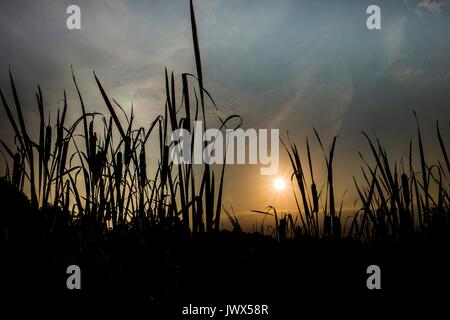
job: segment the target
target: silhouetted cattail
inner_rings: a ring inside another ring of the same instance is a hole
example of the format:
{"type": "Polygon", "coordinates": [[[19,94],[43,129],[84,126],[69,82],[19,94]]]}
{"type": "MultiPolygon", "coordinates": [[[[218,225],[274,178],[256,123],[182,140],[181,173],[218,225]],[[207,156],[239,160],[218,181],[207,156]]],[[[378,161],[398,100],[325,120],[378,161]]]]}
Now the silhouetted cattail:
{"type": "Polygon", "coordinates": [[[50,125],[46,127],[45,136],[45,141],[44,160],[46,164],[49,160],[50,156],[50,151],[52,140],[52,129],[50,125]]]}
{"type": "Polygon", "coordinates": [[[120,183],[120,182],[122,175],[122,169],[123,165],[122,160],[122,153],[118,151],[116,159],[117,157],[115,172],[116,183],[120,183]]]}
{"type": "Polygon", "coordinates": [[[95,133],[89,137],[89,144],[90,158],[91,164],[93,167],[95,162],[96,148],[96,143],[97,139],[96,137],[96,133],[95,133]]]}
{"type": "Polygon", "coordinates": [[[98,183],[97,182],[100,177],[102,173],[103,167],[106,160],[105,159],[105,155],[104,151],[101,151],[101,150],[95,154],[94,163],[94,183],[98,183]]]}
{"type": "Polygon", "coordinates": [[[64,172],[66,162],[67,158],[68,150],[69,140],[66,140],[64,143],[63,147],[62,151],[63,150],[60,161],[60,176],[62,176],[64,172]]]}
{"type": "Polygon", "coordinates": [[[143,148],[140,154],[139,161],[140,179],[141,187],[144,187],[146,180],[146,163],[145,152],[144,148],[143,148]]]}
{"type": "Polygon", "coordinates": [[[318,213],[319,207],[319,201],[318,197],[317,190],[315,183],[313,183],[311,187],[312,191],[313,205],[313,211],[316,213],[318,213]]]}
{"type": "Polygon", "coordinates": [[[161,174],[161,184],[164,185],[165,185],[167,177],[167,175],[169,171],[168,164],[169,152],[169,148],[168,146],[164,146],[162,163],[161,174]]]}
{"type": "Polygon", "coordinates": [[[65,186],[66,190],[64,206],[64,211],[67,212],[68,212],[70,203],[70,186],[69,181],[66,181],[65,186]]]}
{"type": "Polygon", "coordinates": [[[16,153],[14,156],[13,169],[13,175],[12,179],[13,185],[15,185],[17,187],[19,186],[21,178],[21,157],[19,153],[16,153]]]}
{"type": "Polygon", "coordinates": [[[131,150],[130,146],[131,142],[131,139],[128,135],[124,140],[124,153],[125,166],[128,166],[130,162],[131,158],[131,150]]]}
{"type": "MultiPolygon", "coordinates": [[[[120,214],[123,210],[123,203],[121,199],[122,198],[121,193],[120,187],[121,183],[123,166],[122,159],[122,153],[119,151],[117,154],[117,160],[115,165],[116,165],[114,172],[115,176],[116,194],[116,199],[120,214]]],[[[113,220],[115,224],[116,221],[116,216],[114,215],[113,220]]],[[[115,214],[115,210],[114,209],[114,214],[115,214]]]]}
{"type": "Polygon", "coordinates": [[[410,194],[409,187],[408,178],[406,174],[402,174],[401,179],[402,183],[403,195],[405,203],[406,208],[408,208],[410,203],[410,194]]]}

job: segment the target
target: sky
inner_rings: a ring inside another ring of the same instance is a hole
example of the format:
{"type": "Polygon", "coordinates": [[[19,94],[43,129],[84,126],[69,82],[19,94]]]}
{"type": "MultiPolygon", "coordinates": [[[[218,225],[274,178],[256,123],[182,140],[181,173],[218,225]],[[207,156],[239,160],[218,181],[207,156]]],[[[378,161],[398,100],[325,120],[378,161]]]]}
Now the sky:
{"type": "MultiPolygon", "coordinates": [[[[376,132],[393,159],[399,160],[408,151],[410,139],[415,139],[415,125],[412,110],[416,110],[420,120],[428,159],[438,161],[440,156],[434,127],[438,119],[448,137],[448,122],[450,118],[450,0],[354,1],[250,0],[194,0],[195,6],[205,86],[213,95],[221,114],[238,114],[243,116],[243,128],[278,128],[283,139],[289,138],[298,144],[305,165],[305,140],[309,136],[318,179],[324,181],[324,161],[312,127],[317,129],[327,148],[333,136],[338,136],[335,160],[336,197],[340,200],[345,190],[349,190],[344,200],[344,207],[352,207],[355,199],[352,176],[361,177],[359,151],[370,159],[369,149],[360,131],[376,132]],[[376,3],[381,9],[381,30],[370,30],[366,27],[367,7],[376,3]]],[[[65,88],[69,99],[69,119],[78,118],[80,110],[70,72],[72,64],[89,111],[106,112],[92,73],[96,72],[109,95],[119,101],[129,112],[132,101],[139,125],[147,126],[163,110],[165,101],[164,68],[174,71],[179,84],[182,72],[195,73],[188,0],[87,1],[18,0],[0,2],[0,89],[11,99],[8,72],[10,66],[23,101],[27,122],[32,129],[36,124],[37,110],[33,99],[37,83],[42,87],[47,110],[54,119],[65,88]],[[67,30],[66,25],[66,7],[73,3],[81,8],[81,30],[67,30]]],[[[292,193],[274,191],[272,185],[274,177],[260,176],[258,166],[230,166],[225,181],[224,205],[233,205],[236,212],[243,213],[273,205],[284,210],[295,210],[292,193]]],[[[280,150],[281,158],[280,175],[288,179],[292,172],[284,151],[280,150]]],[[[8,136],[10,130],[3,109],[0,113],[0,137],[8,136]]]]}

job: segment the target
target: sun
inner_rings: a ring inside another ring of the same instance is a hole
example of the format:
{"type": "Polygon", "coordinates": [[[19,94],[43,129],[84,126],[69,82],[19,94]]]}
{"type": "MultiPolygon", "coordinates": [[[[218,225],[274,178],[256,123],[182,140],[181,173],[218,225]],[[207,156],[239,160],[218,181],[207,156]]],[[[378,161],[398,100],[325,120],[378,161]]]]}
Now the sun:
{"type": "Polygon", "coordinates": [[[283,191],[286,187],[286,183],[284,179],[280,177],[277,177],[273,182],[273,186],[275,190],[279,191],[283,191]]]}

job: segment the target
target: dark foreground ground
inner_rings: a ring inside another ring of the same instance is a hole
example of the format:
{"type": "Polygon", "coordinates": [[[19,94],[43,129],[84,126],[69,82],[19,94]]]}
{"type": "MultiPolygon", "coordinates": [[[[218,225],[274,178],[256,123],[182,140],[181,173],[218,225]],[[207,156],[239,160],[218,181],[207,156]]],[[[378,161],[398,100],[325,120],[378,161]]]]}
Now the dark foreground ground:
{"type": "MultiPolygon", "coordinates": [[[[321,318],[325,315],[356,315],[364,319],[369,314],[392,315],[393,307],[400,316],[420,310],[427,312],[448,308],[450,286],[449,249],[447,236],[413,235],[402,241],[373,242],[364,244],[348,239],[319,239],[301,238],[279,242],[267,236],[224,231],[219,233],[189,236],[173,231],[148,230],[144,233],[118,232],[100,233],[94,229],[69,224],[67,218],[59,210],[52,209],[37,211],[15,204],[14,196],[4,194],[0,209],[2,221],[0,286],[2,307],[16,305],[27,307],[33,304],[50,314],[59,308],[80,309],[89,306],[104,312],[124,312],[143,310],[149,319],[208,319],[208,316],[183,316],[183,306],[214,306],[224,309],[226,304],[268,304],[270,315],[239,317],[247,319],[300,319],[308,313],[321,318]],[[77,264],[81,269],[81,290],[67,290],[67,266],[77,264]],[[369,265],[378,265],[381,269],[381,290],[368,290],[366,284],[368,276],[366,270],[369,265]]],[[[238,317],[224,317],[223,312],[213,318],[234,319],[238,317]]]]}

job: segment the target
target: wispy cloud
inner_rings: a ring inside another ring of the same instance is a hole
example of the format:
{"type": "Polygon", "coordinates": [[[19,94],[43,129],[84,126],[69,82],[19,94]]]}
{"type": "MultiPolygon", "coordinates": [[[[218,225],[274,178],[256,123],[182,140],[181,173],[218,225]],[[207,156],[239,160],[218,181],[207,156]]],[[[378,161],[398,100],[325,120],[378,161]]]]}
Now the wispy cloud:
{"type": "Polygon", "coordinates": [[[421,2],[417,4],[418,10],[419,8],[418,14],[421,14],[420,8],[432,14],[441,14],[443,11],[445,7],[447,7],[449,1],[447,0],[422,0],[421,2]]]}

